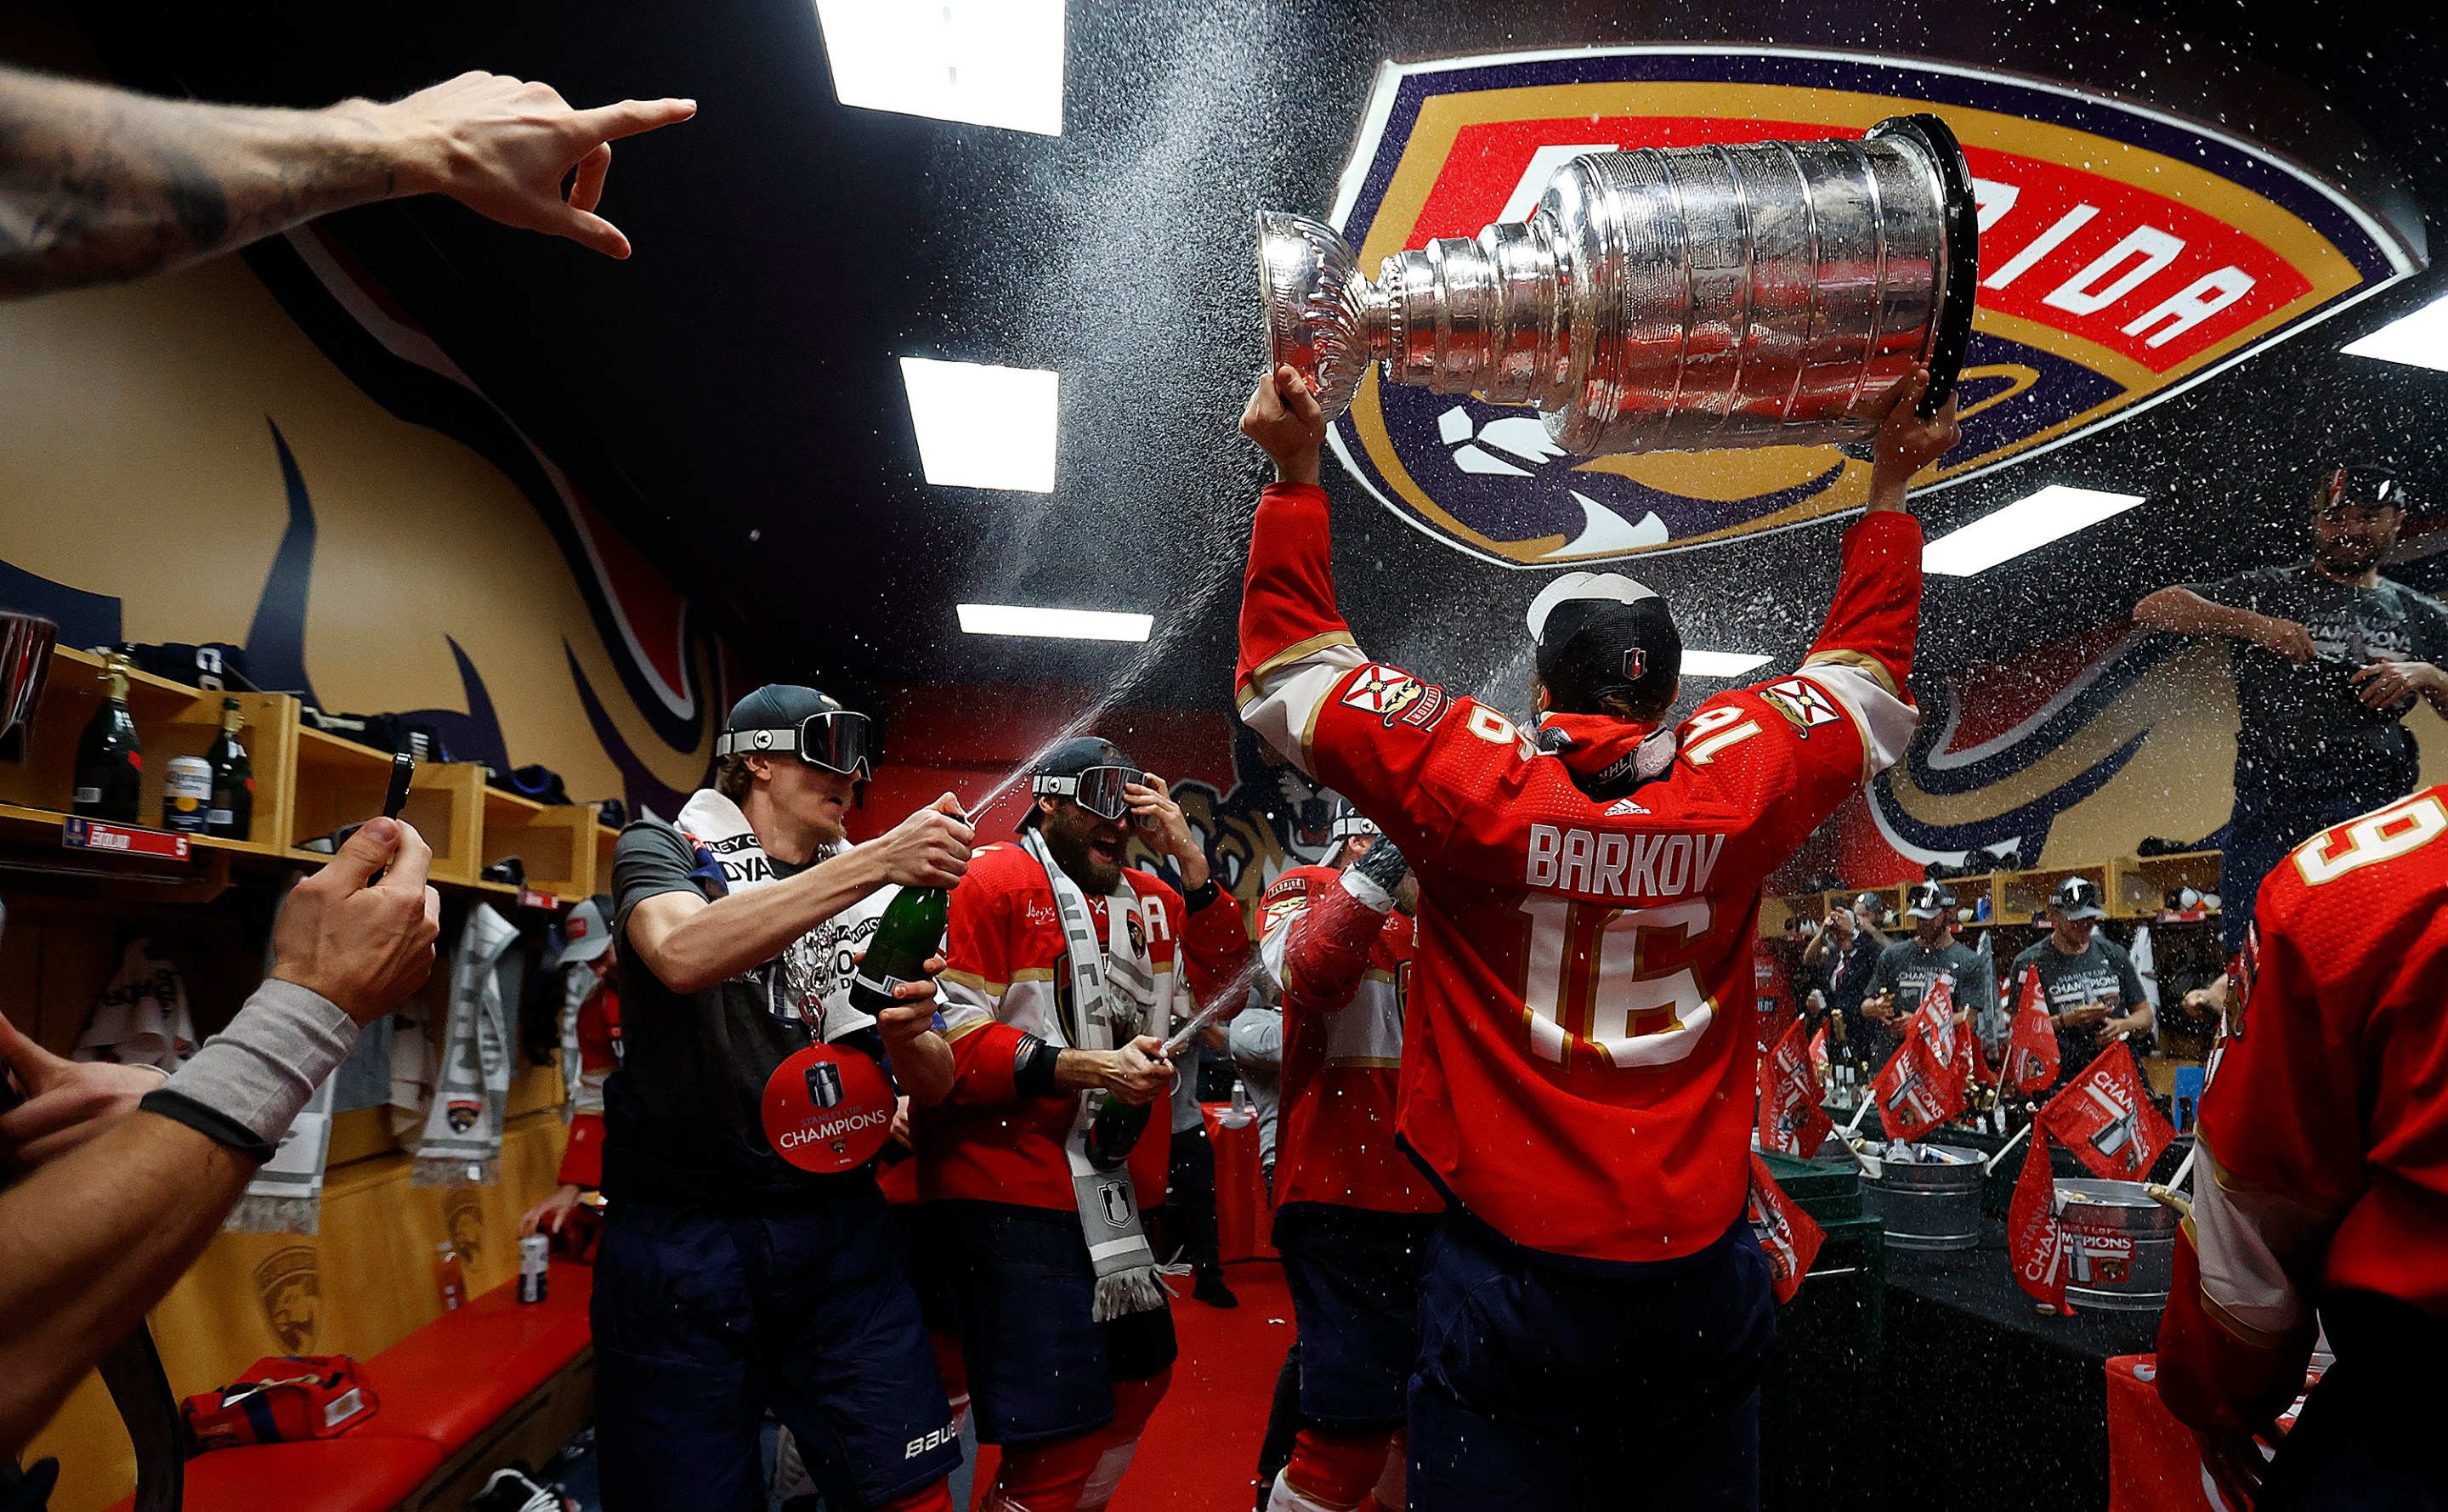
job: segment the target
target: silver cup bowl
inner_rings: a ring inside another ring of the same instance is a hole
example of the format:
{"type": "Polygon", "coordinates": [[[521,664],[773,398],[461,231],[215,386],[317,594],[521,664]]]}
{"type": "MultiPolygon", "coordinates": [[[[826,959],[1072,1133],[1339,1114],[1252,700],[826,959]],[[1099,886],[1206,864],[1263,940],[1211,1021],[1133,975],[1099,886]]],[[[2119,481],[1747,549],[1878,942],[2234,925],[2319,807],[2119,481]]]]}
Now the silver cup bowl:
{"type": "Polygon", "coordinates": [[[1861,140],[1757,143],[1589,154],[1559,167],[1528,221],[1490,224],[1475,239],[1443,239],[1386,259],[1373,285],[1361,278],[1353,252],[1329,225],[1294,215],[1259,214],[1260,285],[1273,360],[1303,372],[1331,418],[1348,408],[1372,360],[1390,382],[1537,407],[1555,444],[1574,455],[1844,443],[1869,433],[1868,406],[1920,363],[1933,373],[1922,411],[1933,414],[1951,388],[1968,344],[1977,278],[1977,221],[1968,167],[1950,129],[1935,115],[1886,119],[1861,140]]]}

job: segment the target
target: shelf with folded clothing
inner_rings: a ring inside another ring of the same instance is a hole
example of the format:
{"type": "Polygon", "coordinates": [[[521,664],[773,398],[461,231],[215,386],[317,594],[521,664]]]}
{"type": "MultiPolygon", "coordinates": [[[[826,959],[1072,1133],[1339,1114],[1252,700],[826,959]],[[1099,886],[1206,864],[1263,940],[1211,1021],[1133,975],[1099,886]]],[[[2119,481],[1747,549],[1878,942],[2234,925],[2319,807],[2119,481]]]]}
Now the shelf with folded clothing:
{"type": "Polygon", "coordinates": [[[514,893],[523,888],[567,902],[581,901],[594,890],[598,865],[597,812],[591,805],[548,804],[487,786],[482,794],[482,862],[488,869],[513,856],[519,862],[520,883],[508,884],[514,893]]]}

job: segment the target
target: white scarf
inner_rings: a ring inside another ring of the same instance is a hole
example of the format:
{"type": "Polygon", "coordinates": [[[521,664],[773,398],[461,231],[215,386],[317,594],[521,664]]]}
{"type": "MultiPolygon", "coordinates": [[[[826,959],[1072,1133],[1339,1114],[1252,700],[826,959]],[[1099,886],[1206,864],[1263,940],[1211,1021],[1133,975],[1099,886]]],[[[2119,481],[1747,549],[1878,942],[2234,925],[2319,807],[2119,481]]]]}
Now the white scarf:
{"type": "MultiPolygon", "coordinates": [[[[873,1017],[851,1006],[849,997],[853,957],[865,949],[899,886],[888,884],[825,920],[755,972],[768,983],[774,1013],[815,1026],[828,1043],[873,1024],[873,1017]]],[[[680,812],[676,827],[715,857],[729,892],[742,891],[782,881],[737,804],[714,790],[701,790],[694,794],[680,812]]],[[[844,844],[813,858],[824,861],[853,849],[844,844]]]]}
{"type": "Polygon", "coordinates": [[[497,1184],[511,1064],[511,1036],[497,966],[519,936],[517,929],[488,904],[470,908],[451,970],[449,1009],[439,1081],[411,1171],[411,1185],[450,1187],[497,1184]]]}
{"type": "MultiPolygon", "coordinates": [[[[1050,854],[1041,832],[1033,827],[1023,832],[1022,844],[1046,873],[1065,940],[1071,982],[1072,1024],[1061,1024],[1060,1013],[1046,1017],[1047,1038],[1061,1046],[1065,1034],[1074,1037],[1069,1047],[1103,1052],[1170,1022],[1173,972],[1160,979],[1150,968],[1137,894],[1125,882],[1118,885],[1107,900],[1107,941],[1100,946],[1084,892],[1050,854]]],[[[1093,1090],[1080,1093],[1064,1146],[1083,1231],[1097,1279],[1092,1316],[1099,1323],[1131,1312],[1153,1311],[1170,1304],[1155,1257],[1143,1232],[1127,1165],[1100,1172],[1087,1159],[1087,1133],[1106,1095],[1093,1090]]]]}

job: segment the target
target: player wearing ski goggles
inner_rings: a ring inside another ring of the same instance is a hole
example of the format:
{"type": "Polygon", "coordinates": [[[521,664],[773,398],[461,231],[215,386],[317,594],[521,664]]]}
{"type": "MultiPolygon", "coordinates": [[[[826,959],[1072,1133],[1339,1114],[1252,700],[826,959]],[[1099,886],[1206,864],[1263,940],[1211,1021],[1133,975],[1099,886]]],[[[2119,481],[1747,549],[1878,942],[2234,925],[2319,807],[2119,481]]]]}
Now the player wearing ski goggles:
{"type": "Polygon", "coordinates": [[[881,755],[871,721],[862,713],[836,708],[805,715],[793,726],[730,730],[718,737],[716,749],[717,756],[755,753],[793,754],[808,765],[863,780],[869,779],[881,755]]]}
{"type": "Polygon", "coordinates": [[[1105,764],[1089,766],[1071,775],[1040,774],[1032,779],[1032,794],[1070,798],[1085,811],[1103,819],[1120,820],[1129,815],[1130,808],[1124,794],[1125,787],[1144,784],[1146,775],[1135,766],[1105,764]]]}

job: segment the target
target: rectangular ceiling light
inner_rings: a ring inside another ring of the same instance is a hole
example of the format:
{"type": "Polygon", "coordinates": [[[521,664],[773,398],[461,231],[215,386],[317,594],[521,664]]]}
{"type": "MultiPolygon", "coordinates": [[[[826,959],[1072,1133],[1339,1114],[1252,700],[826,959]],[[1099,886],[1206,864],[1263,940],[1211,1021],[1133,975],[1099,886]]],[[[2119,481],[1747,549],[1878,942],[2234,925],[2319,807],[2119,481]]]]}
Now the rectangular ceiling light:
{"type": "Polygon", "coordinates": [[[841,105],[1058,136],[1061,133],[1064,57],[1064,0],[815,0],[837,98],[841,105]]]}
{"type": "Polygon", "coordinates": [[[1926,544],[1922,566],[1926,572],[1956,577],[1970,577],[2125,511],[2144,502],[2140,496],[2053,485],[1926,544]]]}
{"type": "Polygon", "coordinates": [[[1060,374],[1051,371],[904,357],[901,366],[926,481],[933,485],[1050,493],[1055,486],[1060,374]]]}
{"type": "Polygon", "coordinates": [[[1065,609],[1012,605],[963,603],[956,605],[961,627],[966,633],[978,635],[1144,642],[1151,635],[1153,616],[1142,613],[1065,609]]]}
{"type": "Polygon", "coordinates": [[[1681,670],[1686,675],[1714,678],[1731,678],[1754,670],[1769,663],[1771,659],[1766,655],[1733,652],[1686,649],[1682,654],[1681,670]]]}
{"type": "Polygon", "coordinates": [[[2439,298],[2368,334],[2341,349],[2348,354],[2440,371],[2448,371],[2448,297],[2439,298]]]}

